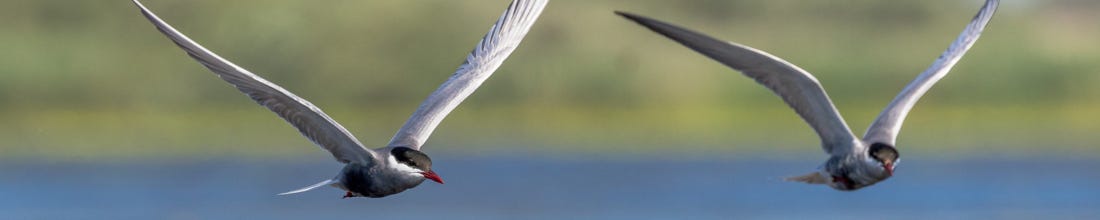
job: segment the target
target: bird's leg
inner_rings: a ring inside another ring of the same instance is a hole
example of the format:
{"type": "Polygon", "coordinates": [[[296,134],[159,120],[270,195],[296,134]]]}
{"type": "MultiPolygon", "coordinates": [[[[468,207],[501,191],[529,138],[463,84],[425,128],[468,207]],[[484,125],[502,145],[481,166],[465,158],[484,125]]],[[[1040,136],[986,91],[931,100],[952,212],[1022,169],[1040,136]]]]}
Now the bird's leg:
{"type": "Polygon", "coordinates": [[[345,195],[344,194],[343,199],[354,197],[354,194],[352,192],[348,191],[347,191],[345,195]]]}

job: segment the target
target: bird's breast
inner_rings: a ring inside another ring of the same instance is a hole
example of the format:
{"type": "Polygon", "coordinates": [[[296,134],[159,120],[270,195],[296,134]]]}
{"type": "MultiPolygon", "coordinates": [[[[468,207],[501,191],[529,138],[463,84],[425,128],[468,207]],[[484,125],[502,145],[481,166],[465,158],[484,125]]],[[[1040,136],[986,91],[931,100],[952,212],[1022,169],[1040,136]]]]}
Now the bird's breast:
{"type": "Polygon", "coordinates": [[[396,171],[375,166],[373,167],[354,164],[348,164],[342,171],[341,185],[342,183],[347,190],[365,197],[378,198],[398,193],[416,186],[423,181],[422,177],[418,180],[407,177],[396,171]]]}

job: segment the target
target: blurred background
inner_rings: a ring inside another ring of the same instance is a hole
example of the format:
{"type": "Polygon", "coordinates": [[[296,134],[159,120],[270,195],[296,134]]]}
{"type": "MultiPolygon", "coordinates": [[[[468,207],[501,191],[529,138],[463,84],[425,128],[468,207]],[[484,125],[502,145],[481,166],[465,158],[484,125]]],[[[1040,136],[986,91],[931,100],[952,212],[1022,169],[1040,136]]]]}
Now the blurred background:
{"type": "MultiPolygon", "coordinates": [[[[521,46],[502,67],[439,126],[425,147],[447,185],[429,184],[383,199],[338,199],[342,192],[330,188],[282,198],[273,195],[334,176],[341,166],[284,122],[193,61],[150,25],[130,1],[7,0],[0,2],[0,152],[0,218],[159,218],[163,219],[372,217],[459,218],[729,218],[857,217],[966,218],[1100,217],[1100,146],[1100,61],[1100,2],[1063,0],[1005,0],[980,40],[947,77],[922,98],[907,119],[897,142],[904,159],[896,177],[858,192],[837,192],[825,187],[782,182],[781,177],[813,171],[824,159],[817,135],[775,95],[744,76],[611,13],[617,9],[649,16],[770,52],[815,74],[855,133],[859,135],[890,100],[945,49],[977,11],[982,1],[820,1],[552,1],[521,46]]],[[[145,4],[166,21],[211,50],[318,105],[370,147],[383,146],[424,98],[449,76],[507,6],[508,1],[408,1],[146,0],[145,4]]]]}

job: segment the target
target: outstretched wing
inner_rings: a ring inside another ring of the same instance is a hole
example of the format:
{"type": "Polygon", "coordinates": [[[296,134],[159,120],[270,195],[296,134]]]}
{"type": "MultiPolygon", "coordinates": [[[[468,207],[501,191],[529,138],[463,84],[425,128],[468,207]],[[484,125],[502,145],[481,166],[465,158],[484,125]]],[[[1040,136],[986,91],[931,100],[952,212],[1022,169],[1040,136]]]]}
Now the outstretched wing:
{"type": "Polygon", "coordinates": [[[547,0],[515,0],[468,56],[464,64],[459,67],[456,72],[423,102],[391,140],[388,146],[395,147],[407,147],[415,149],[420,149],[436,127],[445,117],[449,113],[471,94],[494,72],[520,43],[547,4],[547,0]]]}
{"type": "Polygon", "coordinates": [[[704,55],[736,70],[753,79],[770,89],[779,96],[792,108],[815,130],[822,140],[823,147],[826,152],[834,155],[849,152],[856,144],[855,137],[851,132],[819,83],[812,75],[798,67],[768,53],[749,47],[730,42],[721,41],[705,35],[670,24],[649,18],[624,12],[616,13],[686,46],[704,55]]]}
{"type": "Polygon", "coordinates": [[[987,0],[985,4],[960,35],[933,64],[909,84],[896,97],[880,114],[869,127],[863,139],[867,143],[882,143],[894,146],[897,135],[906,116],[911,109],[920,98],[924,94],[939,80],[945,76],[950,70],[974,44],[979,38],[981,33],[994,14],[998,5],[998,0],[987,0]]]}
{"type": "Polygon", "coordinates": [[[365,148],[353,135],[311,103],[268,81],[224,59],[193,41],[156,16],[137,0],[132,1],[140,8],[145,17],[153,23],[159,31],[163,33],[194,59],[234,86],[254,100],[277,114],[295,127],[305,136],[318,145],[327,150],[339,161],[344,163],[357,162],[366,164],[373,162],[374,153],[365,148]]]}

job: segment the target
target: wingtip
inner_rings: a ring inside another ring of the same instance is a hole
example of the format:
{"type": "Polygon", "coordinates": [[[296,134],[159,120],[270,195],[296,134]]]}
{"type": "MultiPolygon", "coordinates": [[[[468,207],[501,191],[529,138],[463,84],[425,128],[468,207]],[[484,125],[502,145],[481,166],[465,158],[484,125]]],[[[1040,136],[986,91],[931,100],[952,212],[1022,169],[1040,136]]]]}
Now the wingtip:
{"type": "Polygon", "coordinates": [[[976,20],[980,19],[984,15],[989,14],[988,16],[992,17],[992,14],[995,14],[999,6],[999,0],[987,0],[982,6],[978,13],[974,16],[974,20],[976,20]]]}
{"type": "Polygon", "coordinates": [[[662,35],[675,38],[668,35],[668,26],[674,26],[664,22],[654,19],[640,15],[635,14],[628,12],[615,10],[614,13],[622,17],[646,28],[656,32],[662,35]]]}
{"type": "Polygon", "coordinates": [[[140,8],[145,8],[143,4],[140,1],[136,0],[131,0],[133,4],[137,5],[140,8]]]}
{"type": "Polygon", "coordinates": [[[682,31],[692,32],[685,29],[669,23],[655,19],[644,16],[623,11],[616,10],[614,13],[637,24],[656,32],[660,34],[675,39],[678,37],[668,35],[673,31],[677,29],[682,29],[682,31]]]}
{"type": "Polygon", "coordinates": [[[154,14],[145,6],[139,1],[137,0],[131,0],[134,5],[141,11],[142,15],[153,22],[154,22],[154,25],[160,26],[156,24],[158,22],[155,20],[159,20],[159,17],[154,14]]]}
{"type": "Polygon", "coordinates": [[[628,12],[623,11],[619,10],[615,10],[614,12],[615,14],[625,18],[636,22],[640,22],[640,20],[644,18],[644,17],[628,12]]]}

